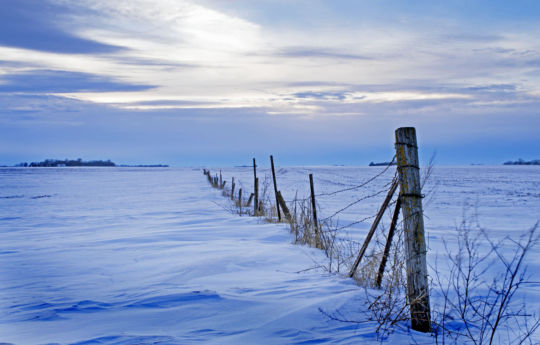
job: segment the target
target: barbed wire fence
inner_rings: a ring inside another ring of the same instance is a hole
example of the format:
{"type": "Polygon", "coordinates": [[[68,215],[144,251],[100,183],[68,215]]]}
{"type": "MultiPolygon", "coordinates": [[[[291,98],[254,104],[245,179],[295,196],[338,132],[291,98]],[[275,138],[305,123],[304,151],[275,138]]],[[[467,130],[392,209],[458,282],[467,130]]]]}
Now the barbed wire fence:
{"type": "MultiPolygon", "coordinates": [[[[231,202],[231,211],[244,215],[260,217],[266,221],[288,223],[295,242],[323,250],[329,260],[325,268],[331,272],[345,272],[363,286],[379,288],[386,292],[372,302],[373,313],[380,313],[382,307],[406,303],[399,310],[409,309],[413,329],[425,332],[430,330],[430,320],[429,297],[427,285],[426,250],[424,238],[421,186],[415,128],[401,128],[396,131],[396,153],[383,169],[360,183],[327,192],[315,193],[313,175],[309,173],[310,195],[299,199],[296,191],[294,199],[286,201],[278,187],[273,156],[270,156],[272,181],[266,175],[260,184],[256,162],[253,158],[253,192],[246,192],[241,183],[232,176],[229,188],[221,172],[213,174],[205,168],[204,173],[213,187],[222,190],[222,194],[231,202]],[[318,218],[320,207],[316,198],[339,198],[344,193],[355,193],[356,198],[323,218],[318,218]],[[368,215],[341,225],[340,216],[354,208],[385,196],[383,204],[368,215]],[[348,230],[361,223],[372,223],[364,242],[353,240],[348,230]],[[384,215],[394,208],[386,237],[381,222],[384,215]],[[387,175],[395,165],[395,171],[390,179],[387,175]],[[398,301],[395,293],[406,297],[398,301]],[[375,182],[383,184],[379,187],[374,187],[375,182]],[[398,221],[401,210],[403,220],[398,221]]],[[[396,318],[404,317],[400,311],[396,318]]]]}

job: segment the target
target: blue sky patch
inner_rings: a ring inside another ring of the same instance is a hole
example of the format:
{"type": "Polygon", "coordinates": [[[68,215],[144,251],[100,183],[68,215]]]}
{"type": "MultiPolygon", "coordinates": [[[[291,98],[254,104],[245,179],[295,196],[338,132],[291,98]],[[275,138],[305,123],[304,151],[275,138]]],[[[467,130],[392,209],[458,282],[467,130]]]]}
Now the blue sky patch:
{"type": "Polygon", "coordinates": [[[76,53],[80,54],[93,53],[111,53],[124,49],[120,47],[109,45],[79,37],[63,29],[61,24],[68,20],[67,16],[71,13],[67,8],[50,2],[46,0],[3,0],[0,15],[0,45],[42,51],[60,53],[76,53]]]}
{"type": "Polygon", "coordinates": [[[64,71],[40,70],[34,70],[34,71],[4,76],[0,78],[0,92],[60,93],[73,92],[95,92],[118,91],[140,91],[150,89],[154,87],[150,85],[140,85],[118,82],[109,77],[83,73],[64,71]]]}

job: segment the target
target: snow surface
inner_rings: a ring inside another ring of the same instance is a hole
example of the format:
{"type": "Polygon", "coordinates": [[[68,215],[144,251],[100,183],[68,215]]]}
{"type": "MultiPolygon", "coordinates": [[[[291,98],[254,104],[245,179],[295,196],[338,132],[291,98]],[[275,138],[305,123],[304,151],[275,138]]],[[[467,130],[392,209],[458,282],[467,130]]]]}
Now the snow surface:
{"type": "MultiPolygon", "coordinates": [[[[344,323],[328,319],[321,311],[339,310],[350,320],[366,320],[364,290],[339,274],[331,274],[315,268],[326,261],[323,253],[315,249],[291,244],[291,236],[284,224],[266,224],[256,218],[231,214],[220,192],[210,187],[200,169],[169,168],[0,168],[0,343],[27,344],[351,344],[377,344],[374,322],[344,323]]],[[[506,166],[502,167],[437,167],[426,187],[425,211],[430,261],[442,253],[442,239],[452,244],[454,229],[465,219],[475,218],[496,239],[520,234],[540,219],[540,171],[539,167],[506,166]]],[[[279,188],[287,200],[308,195],[308,173],[314,173],[316,193],[330,192],[356,185],[379,172],[382,168],[322,167],[306,168],[277,168],[279,188]]],[[[319,198],[321,219],[359,198],[382,190],[394,174],[391,169],[364,189],[319,198]]],[[[339,214],[339,223],[344,225],[374,214],[385,195],[381,194],[339,214]]],[[[432,337],[411,331],[403,324],[387,340],[391,344],[435,343],[432,337]]],[[[539,282],[524,286],[519,297],[527,300],[529,311],[540,313],[539,282]]],[[[234,175],[246,192],[252,188],[252,170],[248,168],[222,169],[227,181],[234,175]]],[[[347,236],[362,241],[371,224],[367,220],[348,229],[347,236]]],[[[529,272],[537,276],[540,272],[540,254],[534,251],[529,257],[529,272]]],[[[270,171],[261,168],[258,173],[262,180],[270,171]]]]}

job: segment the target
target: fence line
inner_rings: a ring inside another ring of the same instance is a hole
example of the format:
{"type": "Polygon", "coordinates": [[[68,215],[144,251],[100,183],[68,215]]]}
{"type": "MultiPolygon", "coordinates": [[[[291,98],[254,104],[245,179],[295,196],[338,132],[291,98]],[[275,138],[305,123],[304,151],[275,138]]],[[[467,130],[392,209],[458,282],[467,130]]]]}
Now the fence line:
{"type": "Polygon", "coordinates": [[[396,131],[396,154],[384,169],[360,184],[330,192],[314,194],[313,175],[309,173],[310,197],[297,199],[297,196],[287,204],[278,188],[273,156],[270,156],[275,205],[272,204],[268,189],[269,183],[263,183],[262,195],[259,190],[260,186],[256,171],[256,163],[253,157],[254,188],[247,203],[243,203],[241,187],[237,200],[235,194],[235,180],[233,176],[230,190],[225,188],[226,184],[221,172],[213,178],[209,170],[204,169],[204,173],[208,178],[209,183],[215,188],[223,190],[223,194],[231,199],[238,213],[261,217],[270,222],[288,222],[297,243],[306,244],[324,250],[330,261],[329,267],[334,261],[339,270],[342,265],[349,267],[349,276],[359,280],[363,279],[357,275],[357,269],[379,225],[380,220],[391,206],[396,205],[393,213],[391,226],[385,244],[384,253],[380,253],[380,263],[374,271],[376,275],[369,284],[380,288],[383,275],[397,225],[401,225],[402,229],[405,233],[405,248],[407,268],[407,281],[408,297],[412,328],[419,331],[428,332],[430,327],[429,293],[427,289],[427,278],[425,257],[426,249],[424,242],[421,186],[419,172],[415,130],[410,128],[401,128],[396,131]],[[392,179],[376,192],[363,196],[334,212],[329,216],[318,220],[316,197],[335,195],[364,188],[386,173],[394,165],[398,165],[392,179]],[[378,212],[343,226],[339,226],[339,220],[334,217],[363,201],[377,197],[383,193],[387,195],[378,212]],[[358,242],[337,237],[339,231],[367,221],[374,220],[361,249],[358,242]],[[404,218],[398,224],[397,219],[400,209],[404,218]],[[392,198],[399,185],[400,190],[396,199],[392,198]],[[255,203],[252,212],[249,207],[254,196],[255,203]],[[285,217],[281,218],[281,210],[285,217]]]}

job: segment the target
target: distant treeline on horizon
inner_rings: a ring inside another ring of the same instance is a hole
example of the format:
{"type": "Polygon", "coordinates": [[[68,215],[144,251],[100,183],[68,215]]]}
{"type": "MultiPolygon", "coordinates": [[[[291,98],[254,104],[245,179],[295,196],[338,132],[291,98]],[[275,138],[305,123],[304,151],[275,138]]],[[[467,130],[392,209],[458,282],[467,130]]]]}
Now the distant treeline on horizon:
{"type": "Polygon", "coordinates": [[[99,160],[84,161],[80,158],[76,160],[72,160],[64,159],[66,160],[51,159],[47,159],[43,161],[39,162],[33,162],[29,163],[25,162],[17,164],[16,166],[23,167],[69,167],[92,166],[102,166],[113,167],[117,165],[109,160],[105,161],[99,160]]]}
{"type": "Polygon", "coordinates": [[[371,162],[369,164],[370,167],[375,166],[382,166],[395,165],[398,163],[391,161],[393,162],[381,162],[377,163],[371,162]]]}
{"type": "Polygon", "coordinates": [[[507,165],[540,165],[540,159],[533,160],[529,161],[524,161],[523,159],[519,159],[516,161],[508,161],[502,164],[507,165]]]}
{"type": "Polygon", "coordinates": [[[113,162],[109,160],[98,160],[84,161],[80,158],[76,160],[69,160],[47,159],[43,161],[39,162],[33,162],[29,163],[25,162],[14,165],[17,167],[168,167],[168,165],[157,164],[153,165],[117,165],[113,162]]]}

